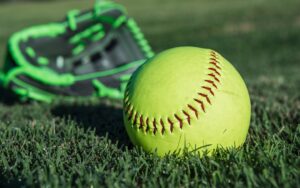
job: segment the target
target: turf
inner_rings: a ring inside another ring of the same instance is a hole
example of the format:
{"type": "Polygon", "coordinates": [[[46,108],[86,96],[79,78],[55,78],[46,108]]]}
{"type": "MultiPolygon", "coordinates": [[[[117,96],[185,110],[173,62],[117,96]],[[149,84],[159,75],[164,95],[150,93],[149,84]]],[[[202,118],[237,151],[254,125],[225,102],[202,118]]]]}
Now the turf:
{"type": "MultiPolygon", "coordinates": [[[[236,187],[300,187],[300,92],[300,34],[300,0],[255,0],[249,1],[229,0],[225,1],[193,0],[178,1],[170,0],[155,0],[143,1],[125,0],[121,2],[127,6],[130,14],[136,18],[156,52],[175,46],[191,45],[215,49],[231,61],[245,79],[251,96],[252,112],[250,130],[245,144],[241,149],[221,151],[211,157],[204,157],[200,159],[192,154],[187,154],[180,158],[172,155],[162,158],[149,154],[131,144],[124,129],[122,119],[122,110],[119,102],[75,101],[71,103],[56,103],[51,105],[36,103],[21,103],[11,99],[5,91],[1,90],[0,107],[0,186],[77,187],[96,187],[100,186],[117,187],[236,187]]],[[[63,1],[56,1],[47,3],[35,3],[1,4],[0,9],[0,42],[1,46],[0,57],[4,57],[5,42],[11,33],[27,26],[61,19],[66,10],[73,8],[90,7],[92,1],[63,1]]]]}

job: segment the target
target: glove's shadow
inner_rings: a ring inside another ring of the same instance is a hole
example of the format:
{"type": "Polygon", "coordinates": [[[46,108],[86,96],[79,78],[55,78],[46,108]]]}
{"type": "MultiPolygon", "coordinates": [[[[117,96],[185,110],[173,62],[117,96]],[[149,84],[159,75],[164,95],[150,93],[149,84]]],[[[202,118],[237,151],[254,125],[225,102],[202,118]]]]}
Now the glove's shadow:
{"type": "Polygon", "coordinates": [[[10,106],[13,105],[17,103],[19,103],[18,97],[15,94],[8,90],[0,86],[0,103],[10,106]]]}
{"type": "Polygon", "coordinates": [[[107,136],[113,143],[117,143],[122,148],[125,146],[131,148],[132,145],[127,134],[123,123],[122,110],[119,106],[119,108],[103,104],[98,105],[59,105],[54,107],[51,111],[54,116],[69,118],[77,122],[78,126],[79,126],[85,129],[95,129],[96,134],[101,137],[107,136]]]}

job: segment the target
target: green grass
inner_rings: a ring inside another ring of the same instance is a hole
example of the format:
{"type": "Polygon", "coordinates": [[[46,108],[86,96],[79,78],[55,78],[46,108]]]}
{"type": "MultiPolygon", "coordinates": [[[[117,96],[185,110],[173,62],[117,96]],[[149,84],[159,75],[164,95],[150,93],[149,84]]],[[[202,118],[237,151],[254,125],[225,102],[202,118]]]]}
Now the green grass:
{"type": "MultiPolygon", "coordinates": [[[[130,14],[136,18],[156,52],[176,46],[189,45],[212,48],[224,55],[239,71],[247,83],[252,101],[252,118],[249,132],[245,145],[239,150],[220,151],[213,157],[198,158],[189,153],[179,158],[172,155],[162,158],[146,153],[130,144],[122,122],[122,110],[117,103],[108,102],[96,103],[91,101],[49,105],[37,103],[24,104],[17,102],[8,102],[7,96],[2,95],[0,101],[0,186],[85,187],[98,187],[99,185],[113,187],[154,186],[173,187],[300,187],[300,181],[300,68],[300,0],[253,0],[249,1],[229,0],[225,1],[193,0],[178,1],[170,0],[156,0],[142,1],[126,0],[121,2],[127,6],[130,14]]],[[[11,33],[27,26],[61,19],[67,9],[89,7],[91,3],[76,1],[57,2],[47,3],[35,3],[1,4],[0,9],[0,42],[1,46],[0,57],[4,56],[5,42],[11,33]]]]}

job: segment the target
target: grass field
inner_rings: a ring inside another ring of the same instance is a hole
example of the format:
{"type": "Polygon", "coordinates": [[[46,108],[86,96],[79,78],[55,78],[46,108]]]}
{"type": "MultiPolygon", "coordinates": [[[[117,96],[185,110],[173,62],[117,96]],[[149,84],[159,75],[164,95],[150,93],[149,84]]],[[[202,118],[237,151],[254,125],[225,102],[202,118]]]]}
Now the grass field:
{"type": "MultiPolygon", "coordinates": [[[[111,187],[150,187],[154,186],[167,187],[300,187],[300,35],[300,0],[253,0],[249,1],[231,0],[222,1],[196,0],[153,0],[149,1],[125,0],[121,2],[128,7],[128,11],[138,22],[156,52],[176,46],[191,45],[215,49],[231,61],[245,79],[250,93],[252,105],[251,125],[245,145],[239,150],[219,151],[217,155],[200,159],[196,156],[189,154],[179,158],[172,155],[162,158],[146,153],[130,144],[122,122],[122,110],[117,102],[84,102],[45,104],[36,103],[24,104],[14,101],[8,102],[7,96],[0,95],[0,186],[83,187],[98,187],[99,185],[111,187]]],[[[6,40],[10,34],[26,26],[59,20],[64,16],[66,11],[73,8],[86,8],[92,6],[92,1],[56,1],[49,3],[20,3],[0,5],[0,59],[4,58],[6,40]]]]}

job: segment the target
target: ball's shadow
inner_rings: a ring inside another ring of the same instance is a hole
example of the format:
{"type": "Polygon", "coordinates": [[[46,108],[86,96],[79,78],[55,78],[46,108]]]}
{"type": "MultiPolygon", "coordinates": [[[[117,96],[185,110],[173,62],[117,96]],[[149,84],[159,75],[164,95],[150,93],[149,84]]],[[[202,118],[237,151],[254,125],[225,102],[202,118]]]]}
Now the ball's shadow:
{"type": "MultiPolygon", "coordinates": [[[[97,104],[72,104],[58,103],[55,105],[51,106],[51,112],[53,116],[64,118],[69,118],[77,122],[77,125],[85,129],[95,129],[97,135],[102,137],[106,136],[114,143],[118,143],[119,146],[124,146],[133,147],[126,132],[123,122],[122,112],[122,108],[114,105],[102,103],[97,104]]],[[[10,91],[0,87],[0,103],[9,106],[20,103],[16,95],[10,91]]],[[[29,101],[25,103],[30,103],[29,101]]],[[[24,102],[21,103],[24,104],[24,102]]]]}
{"type": "Polygon", "coordinates": [[[97,105],[61,105],[55,106],[52,110],[52,115],[60,117],[69,118],[77,122],[78,126],[79,126],[85,129],[95,129],[97,135],[103,137],[107,136],[113,143],[118,143],[118,146],[124,147],[122,146],[133,147],[126,132],[123,122],[122,108],[103,104],[97,105]]]}

